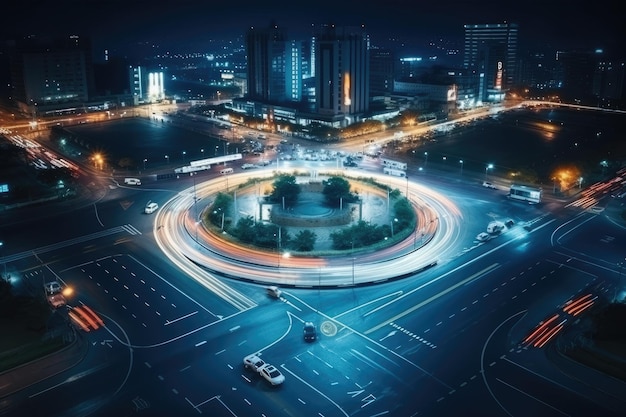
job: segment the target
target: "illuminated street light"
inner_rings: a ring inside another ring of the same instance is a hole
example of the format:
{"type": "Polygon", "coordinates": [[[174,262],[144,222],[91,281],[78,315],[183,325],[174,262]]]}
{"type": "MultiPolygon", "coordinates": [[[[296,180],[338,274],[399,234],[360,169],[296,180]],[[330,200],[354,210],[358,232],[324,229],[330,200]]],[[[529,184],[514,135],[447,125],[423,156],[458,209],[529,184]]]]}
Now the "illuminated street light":
{"type": "Polygon", "coordinates": [[[460,174],[462,177],[463,172],[464,162],[463,160],[459,160],[460,166],[461,166],[460,170],[460,174]]]}
{"type": "Polygon", "coordinates": [[[182,155],[183,165],[185,164],[185,159],[186,151],[182,151],[182,155]]]}
{"type": "Polygon", "coordinates": [[[169,156],[167,155],[165,155],[165,158],[168,165],[169,165],[169,156]]]}
{"type": "Polygon", "coordinates": [[[485,173],[485,182],[487,179],[487,174],[489,169],[493,169],[493,164],[488,164],[487,166],[486,164],[485,173]]]}
{"type": "Polygon", "coordinates": [[[143,160],[143,168],[145,172],[146,166],[147,159],[145,157],[143,160]]]}
{"type": "Polygon", "coordinates": [[[425,162],[425,166],[427,165],[428,159],[428,152],[424,152],[425,162]]]}
{"type": "MultiPolygon", "coordinates": [[[[7,271],[6,260],[4,263],[3,261],[3,266],[4,274],[2,277],[3,279],[7,279],[8,278],[7,271]]],[[[1,240],[0,242],[0,254],[1,254],[4,252],[2,251],[4,243],[1,240]]]]}

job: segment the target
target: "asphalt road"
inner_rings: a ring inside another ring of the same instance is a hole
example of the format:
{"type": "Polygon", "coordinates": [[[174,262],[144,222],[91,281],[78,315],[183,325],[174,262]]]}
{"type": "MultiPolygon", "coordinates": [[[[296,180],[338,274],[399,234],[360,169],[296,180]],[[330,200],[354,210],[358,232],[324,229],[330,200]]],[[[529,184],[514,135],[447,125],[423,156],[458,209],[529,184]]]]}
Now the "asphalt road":
{"type": "MultiPolygon", "coordinates": [[[[590,196],[605,210],[590,210],[583,205],[553,199],[538,207],[506,200],[504,191],[486,189],[474,180],[426,173],[419,182],[444,191],[463,211],[464,225],[436,267],[406,279],[375,285],[337,289],[285,287],[279,300],[266,296],[263,285],[222,278],[222,287],[213,286],[211,273],[200,276],[201,272],[186,265],[173,265],[155,245],[153,216],[141,213],[146,201],[165,201],[190,184],[174,180],[136,189],[113,184],[99,201],[76,210],[5,223],[2,231],[16,237],[14,244],[22,248],[5,257],[14,269],[25,271],[36,269],[59,278],[76,290],[70,304],[91,306],[105,320],[105,327],[79,335],[86,348],[79,364],[0,399],[1,415],[121,415],[182,415],[240,416],[261,415],[336,416],[418,416],[452,415],[519,416],[525,415],[556,416],[619,415],[624,406],[624,384],[571,363],[560,353],[579,316],[565,314],[563,307],[573,298],[592,293],[595,307],[611,301],[619,289],[626,229],[607,214],[620,202],[599,191],[590,196]],[[283,386],[272,387],[259,376],[242,368],[242,357],[255,351],[287,377],[283,386]],[[543,348],[524,342],[538,325],[556,314],[564,327],[543,348]],[[473,239],[490,219],[512,218],[517,223],[495,238],[481,244],[473,239]],[[318,326],[319,338],[314,343],[303,342],[302,322],[311,320],[318,326]],[[522,226],[532,221],[530,231],[522,226]]],[[[40,275],[24,277],[38,283],[40,275]]]]}

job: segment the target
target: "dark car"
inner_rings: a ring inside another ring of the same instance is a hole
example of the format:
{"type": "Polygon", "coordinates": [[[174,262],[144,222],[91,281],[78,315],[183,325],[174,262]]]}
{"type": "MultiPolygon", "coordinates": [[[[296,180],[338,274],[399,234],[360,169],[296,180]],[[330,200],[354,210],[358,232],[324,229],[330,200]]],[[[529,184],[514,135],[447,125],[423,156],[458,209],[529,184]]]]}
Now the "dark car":
{"type": "Polygon", "coordinates": [[[303,330],[304,340],[308,342],[313,341],[316,339],[317,335],[316,326],[311,322],[305,322],[304,325],[303,330]]]}

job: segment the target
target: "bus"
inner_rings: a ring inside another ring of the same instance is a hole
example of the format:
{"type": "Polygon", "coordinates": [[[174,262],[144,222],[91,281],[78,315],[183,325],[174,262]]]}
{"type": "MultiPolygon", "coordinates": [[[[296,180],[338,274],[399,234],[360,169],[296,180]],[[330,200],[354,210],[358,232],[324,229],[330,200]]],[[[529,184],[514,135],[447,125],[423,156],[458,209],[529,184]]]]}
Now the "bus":
{"type": "Polygon", "coordinates": [[[403,170],[407,170],[407,163],[393,160],[389,159],[382,159],[382,163],[384,167],[389,168],[403,170]]]}
{"type": "Polygon", "coordinates": [[[383,173],[389,175],[401,177],[406,177],[406,172],[402,170],[388,167],[384,167],[383,169],[383,173]]]}
{"type": "Polygon", "coordinates": [[[536,204],[541,202],[542,193],[542,189],[537,187],[525,186],[527,185],[511,184],[510,191],[508,197],[515,200],[526,201],[530,204],[536,204]]]}

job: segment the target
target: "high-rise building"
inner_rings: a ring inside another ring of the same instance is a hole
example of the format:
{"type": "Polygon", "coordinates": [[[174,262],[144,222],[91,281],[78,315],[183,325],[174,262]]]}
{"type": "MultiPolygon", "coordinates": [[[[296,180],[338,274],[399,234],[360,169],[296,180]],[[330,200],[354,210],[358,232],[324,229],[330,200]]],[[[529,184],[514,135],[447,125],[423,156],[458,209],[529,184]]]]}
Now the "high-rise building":
{"type": "Polygon", "coordinates": [[[328,123],[343,125],[351,124],[369,109],[369,39],[362,27],[336,27],[332,25],[319,27],[316,34],[317,39],[315,68],[316,84],[316,113],[328,123]]]}
{"type": "Polygon", "coordinates": [[[286,33],[276,25],[272,24],[269,28],[249,28],[246,37],[246,44],[248,61],[247,74],[247,92],[246,97],[252,100],[281,103],[290,100],[287,90],[287,54],[292,52],[288,41],[286,33]]]}
{"type": "Polygon", "coordinates": [[[44,115],[48,113],[65,112],[75,108],[84,106],[94,88],[93,71],[91,52],[91,45],[88,39],[74,35],[55,39],[33,37],[19,40],[15,44],[10,57],[12,92],[13,99],[22,112],[35,115],[44,115]]]}
{"type": "Polygon", "coordinates": [[[497,24],[470,24],[464,25],[465,31],[463,67],[475,76],[477,96],[481,102],[495,102],[503,100],[505,92],[512,88],[517,82],[518,25],[511,23],[499,23],[497,24]]]}
{"type": "Polygon", "coordinates": [[[370,93],[372,96],[377,95],[384,95],[392,93],[393,89],[395,74],[395,56],[392,50],[385,48],[370,48],[370,93]]]}

